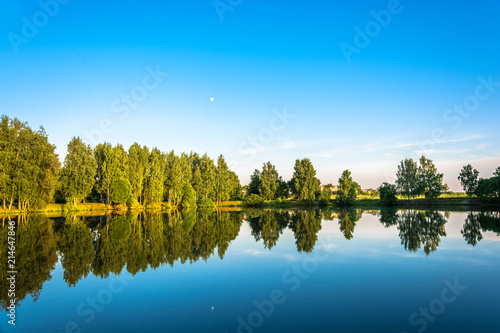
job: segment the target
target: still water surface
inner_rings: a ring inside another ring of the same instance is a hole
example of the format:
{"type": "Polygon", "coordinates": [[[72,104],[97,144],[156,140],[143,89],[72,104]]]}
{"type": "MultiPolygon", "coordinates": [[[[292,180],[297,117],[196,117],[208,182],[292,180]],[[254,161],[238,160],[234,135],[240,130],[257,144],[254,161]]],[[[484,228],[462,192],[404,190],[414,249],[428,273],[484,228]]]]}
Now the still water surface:
{"type": "Polygon", "coordinates": [[[498,212],[380,211],[352,210],[348,211],[310,210],[288,211],[198,212],[112,216],[51,218],[39,216],[13,220],[19,225],[16,231],[16,327],[9,325],[6,308],[8,302],[7,259],[7,220],[2,228],[0,276],[2,317],[0,323],[0,332],[351,332],[500,332],[500,217],[498,212]]]}

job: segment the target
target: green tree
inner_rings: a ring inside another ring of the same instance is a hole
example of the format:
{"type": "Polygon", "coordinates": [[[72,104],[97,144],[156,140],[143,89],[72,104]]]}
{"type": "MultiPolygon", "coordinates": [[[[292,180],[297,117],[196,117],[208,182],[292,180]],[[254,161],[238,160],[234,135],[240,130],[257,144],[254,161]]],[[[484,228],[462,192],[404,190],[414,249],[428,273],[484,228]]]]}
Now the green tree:
{"type": "Polygon", "coordinates": [[[9,209],[11,209],[14,202],[17,201],[19,210],[27,210],[34,208],[40,208],[52,201],[58,182],[60,163],[55,152],[55,146],[49,143],[47,135],[42,127],[37,131],[33,131],[29,126],[16,118],[11,119],[6,116],[2,116],[0,128],[0,160],[2,164],[0,168],[0,195],[5,208],[9,202],[9,209]]]}
{"type": "Polygon", "coordinates": [[[458,177],[458,179],[460,182],[466,194],[470,197],[474,194],[477,188],[478,184],[478,180],[479,172],[475,169],[469,164],[465,166],[464,166],[461,171],[458,177]]]}
{"type": "Polygon", "coordinates": [[[223,155],[219,155],[217,162],[216,179],[215,185],[216,199],[216,204],[220,204],[221,201],[225,201],[229,199],[230,195],[229,184],[229,177],[230,177],[229,173],[230,171],[224,159],[223,155]]]}
{"type": "Polygon", "coordinates": [[[500,177],[500,166],[498,167],[497,168],[494,173],[494,174],[496,177],[500,177]]]}
{"type": "Polygon", "coordinates": [[[116,172],[114,161],[114,153],[112,147],[110,143],[104,143],[96,145],[94,152],[95,159],[97,163],[96,179],[96,183],[95,185],[96,189],[100,194],[101,200],[109,204],[110,197],[111,191],[111,183],[115,176],[116,172]]]}
{"type": "Polygon", "coordinates": [[[128,179],[127,179],[123,177],[118,177],[120,178],[113,179],[111,186],[111,201],[115,203],[121,204],[125,204],[131,195],[131,185],[128,179]]]}
{"type": "Polygon", "coordinates": [[[320,182],[318,178],[316,178],[316,171],[313,166],[309,159],[306,158],[301,160],[297,159],[295,163],[294,169],[294,173],[292,179],[292,190],[299,200],[308,200],[312,201],[315,200],[316,194],[319,190],[320,182]]]}
{"type": "Polygon", "coordinates": [[[189,183],[184,186],[181,204],[183,208],[196,208],[196,194],[191,184],[190,185],[189,183]]]}
{"type": "Polygon", "coordinates": [[[262,171],[260,174],[260,180],[259,193],[261,197],[265,200],[275,200],[279,184],[279,176],[277,171],[274,165],[269,162],[263,164],[262,171]]]}
{"type": "Polygon", "coordinates": [[[209,198],[215,201],[216,197],[215,192],[215,188],[217,168],[213,160],[205,153],[201,158],[199,165],[202,179],[202,185],[200,189],[200,194],[199,192],[201,198],[209,198]]]}
{"type": "Polygon", "coordinates": [[[149,151],[146,147],[142,147],[137,143],[135,143],[129,147],[128,154],[128,172],[127,177],[130,182],[131,186],[131,196],[138,201],[142,203],[143,186],[144,188],[145,178],[147,177],[148,163],[149,151]]]}
{"type": "Polygon", "coordinates": [[[385,182],[377,189],[379,193],[381,204],[388,206],[395,205],[397,202],[396,193],[397,195],[397,189],[395,185],[385,182]]]}
{"type": "Polygon", "coordinates": [[[420,193],[421,189],[419,178],[419,171],[417,163],[413,159],[409,158],[402,161],[398,167],[397,177],[396,181],[397,187],[400,193],[408,199],[416,197],[420,193]]]}
{"type": "Polygon", "coordinates": [[[248,194],[259,194],[259,190],[261,182],[260,175],[260,171],[256,169],[255,169],[253,173],[250,177],[249,190],[248,194]]]}
{"type": "Polygon", "coordinates": [[[345,170],[342,175],[339,179],[339,188],[337,192],[337,201],[338,205],[343,206],[352,205],[356,199],[358,190],[357,188],[359,185],[353,181],[350,170],[345,170]]]}
{"type": "Polygon", "coordinates": [[[153,148],[150,154],[148,159],[149,171],[146,182],[144,204],[149,204],[162,202],[163,195],[164,191],[164,178],[165,160],[160,150],[156,148],[153,148]]]}
{"type": "Polygon", "coordinates": [[[251,194],[246,197],[245,204],[246,206],[255,207],[262,206],[263,202],[263,200],[259,195],[255,194],[251,194]]]}
{"type": "Polygon", "coordinates": [[[79,137],[77,138],[74,137],[68,145],[68,150],[61,173],[60,182],[61,180],[62,191],[67,203],[71,203],[72,205],[76,205],[86,198],[86,196],[90,194],[95,183],[95,177],[97,165],[92,148],[84,143],[79,137]]]}
{"type": "Polygon", "coordinates": [[[420,192],[423,192],[426,198],[434,199],[440,196],[447,187],[447,185],[443,183],[443,174],[438,173],[437,169],[432,160],[428,159],[424,156],[421,156],[420,161],[419,171],[420,179],[420,192]]]}

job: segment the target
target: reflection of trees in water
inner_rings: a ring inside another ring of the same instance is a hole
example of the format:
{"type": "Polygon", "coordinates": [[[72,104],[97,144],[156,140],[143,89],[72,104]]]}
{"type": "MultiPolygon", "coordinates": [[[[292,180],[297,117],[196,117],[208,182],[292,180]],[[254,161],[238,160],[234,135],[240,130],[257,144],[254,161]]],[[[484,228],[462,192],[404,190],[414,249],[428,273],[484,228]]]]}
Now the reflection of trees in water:
{"type": "MultiPolygon", "coordinates": [[[[17,306],[29,293],[35,302],[38,299],[44,283],[51,279],[51,272],[54,268],[57,262],[56,243],[56,239],[53,228],[53,222],[44,216],[32,216],[28,218],[24,216],[19,219],[14,219],[16,222],[16,250],[15,254],[16,260],[16,302],[17,306]]],[[[7,267],[8,247],[8,228],[4,226],[1,230],[0,256],[2,259],[0,265],[0,293],[0,306],[5,309],[10,299],[8,295],[9,284],[7,272],[11,270],[7,267]]]]}
{"type": "Polygon", "coordinates": [[[94,238],[91,231],[80,219],[75,216],[71,216],[63,220],[61,225],[57,231],[58,236],[57,249],[60,255],[60,259],[64,272],[63,278],[69,286],[74,286],[82,277],[86,277],[91,270],[92,264],[94,257],[94,246],[93,244],[94,238]]]}
{"type": "Polygon", "coordinates": [[[338,214],[340,230],[344,235],[344,237],[348,240],[352,239],[356,222],[360,220],[362,216],[363,211],[360,209],[349,208],[351,209],[341,209],[338,214]]]}
{"type": "Polygon", "coordinates": [[[416,252],[423,245],[424,251],[427,255],[437,250],[442,236],[446,236],[445,226],[446,220],[443,215],[436,211],[415,211],[409,210],[407,211],[402,211],[398,218],[398,227],[401,243],[405,249],[412,252],[416,252]]]}
{"type": "MultiPolygon", "coordinates": [[[[36,300],[42,288],[43,283],[51,278],[51,271],[55,266],[59,252],[65,281],[70,286],[74,286],[91,272],[95,275],[104,278],[111,274],[120,274],[126,265],[126,270],[132,274],[165,264],[173,266],[175,262],[195,262],[201,258],[206,260],[216,252],[222,260],[231,242],[238,236],[243,218],[242,214],[237,212],[217,212],[211,211],[185,211],[181,213],[126,215],[121,216],[83,217],[69,216],[52,220],[42,216],[30,217],[16,229],[16,294],[19,303],[29,293],[36,300]]],[[[6,308],[8,299],[7,260],[2,260],[0,264],[1,276],[0,306],[6,308]]],[[[0,231],[1,235],[0,252],[2,258],[7,258],[8,238],[8,229],[5,225],[0,231]]]]}
{"type": "Polygon", "coordinates": [[[310,210],[306,211],[305,210],[301,211],[296,211],[292,213],[290,227],[294,233],[296,241],[297,249],[300,252],[304,251],[304,252],[308,253],[312,251],[316,242],[318,238],[318,233],[321,228],[321,216],[319,212],[314,210],[310,210]]]}
{"type": "Polygon", "coordinates": [[[290,222],[290,213],[287,211],[265,210],[267,211],[260,211],[258,215],[256,211],[253,211],[251,215],[249,215],[249,222],[251,229],[252,236],[258,241],[262,238],[265,248],[270,250],[278,243],[279,238],[290,222]]]}
{"type": "Polygon", "coordinates": [[[475,246],[483,238],[481,230],[481,225],[479,221],[478,214],[470,213],[467,217],[461,231],[461,233],[468,244],[475,246]]]}
{"type": "Polygon", "coordinates": [[[494,232],[498,235],[500,235],[500,212],[486,211],[488,212],[470,212],[467,217],[461,231],[462,234],[467,243],[473,246],[477,245],[481,241],[483,237],[482,232],[490,231],[494,232]]]}

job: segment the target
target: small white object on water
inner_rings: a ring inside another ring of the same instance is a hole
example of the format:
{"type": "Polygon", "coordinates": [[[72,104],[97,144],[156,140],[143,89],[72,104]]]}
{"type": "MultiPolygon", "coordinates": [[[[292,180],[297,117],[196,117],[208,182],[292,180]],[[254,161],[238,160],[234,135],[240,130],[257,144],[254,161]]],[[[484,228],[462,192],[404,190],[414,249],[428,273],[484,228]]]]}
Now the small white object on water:
{"type": "Polygon", "coordinates": [[[211,308],[212,312],[214,310],[214,306],[212,306],[211,308]]]}

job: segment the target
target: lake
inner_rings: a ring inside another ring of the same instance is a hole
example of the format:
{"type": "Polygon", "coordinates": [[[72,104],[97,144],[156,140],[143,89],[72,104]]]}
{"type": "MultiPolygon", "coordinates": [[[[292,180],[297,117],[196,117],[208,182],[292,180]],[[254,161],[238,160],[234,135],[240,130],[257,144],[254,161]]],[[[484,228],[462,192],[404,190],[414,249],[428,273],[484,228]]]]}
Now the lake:
{"type": "Polygon", "coordinates": [[[9,219],[3,219],[1,251],[1,332],[371,332],[499,332],[500,286],[500,217],[498,212],[461,212],[398,210],[303,210],[191,211],[172,214],[151,213],[120,216],[50,217],[38,216],[15,218],[15,290],[16,296],[15,327],[9,324],[6,308],[9,303],[8,228],[9,219]]]}

